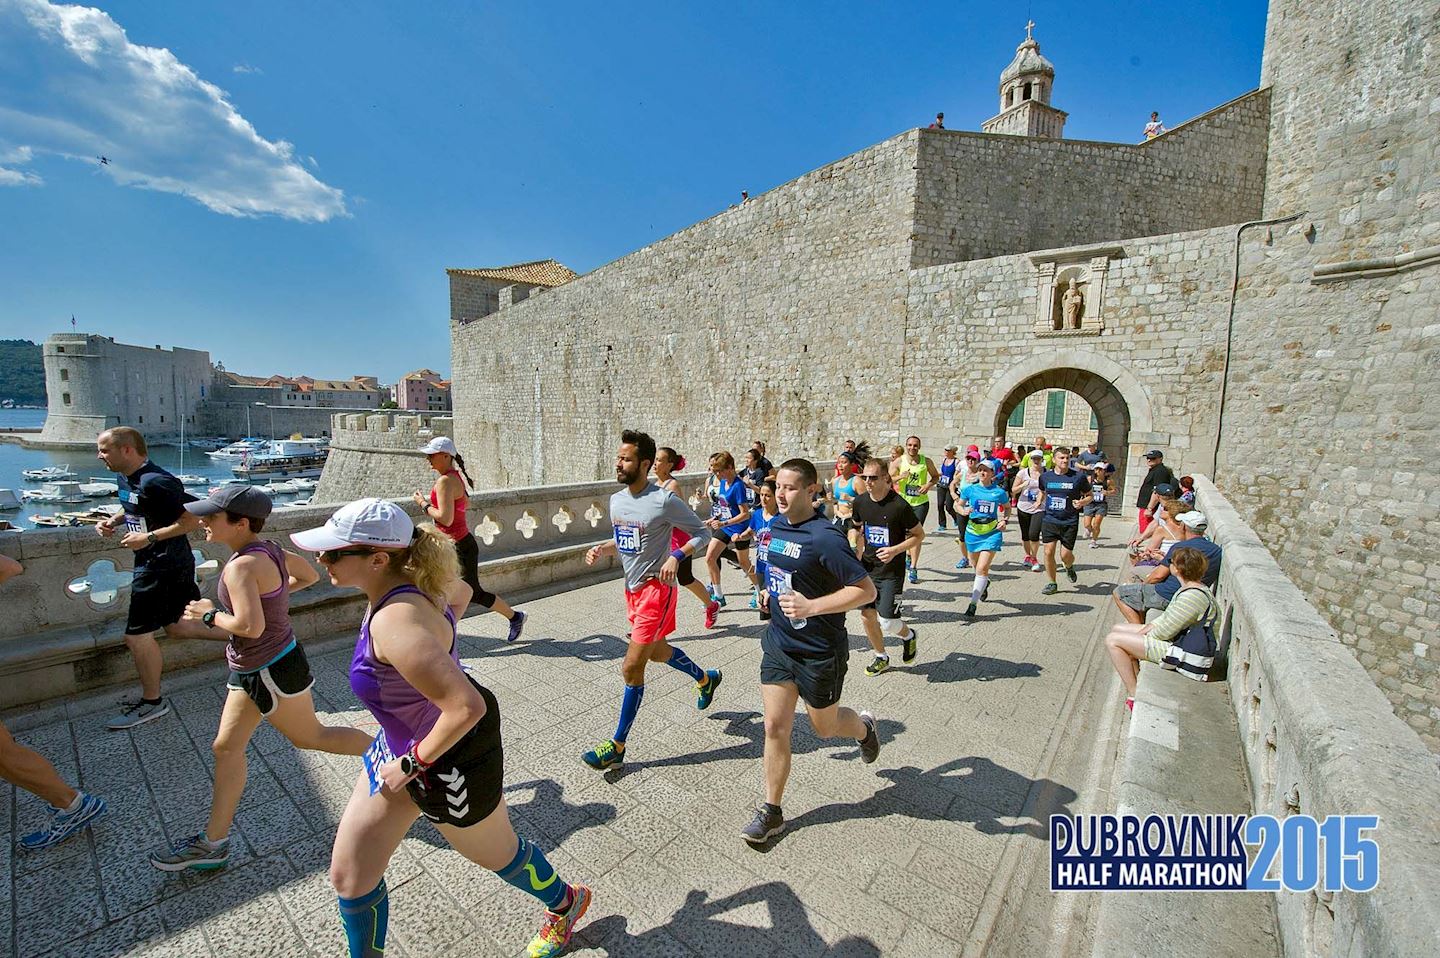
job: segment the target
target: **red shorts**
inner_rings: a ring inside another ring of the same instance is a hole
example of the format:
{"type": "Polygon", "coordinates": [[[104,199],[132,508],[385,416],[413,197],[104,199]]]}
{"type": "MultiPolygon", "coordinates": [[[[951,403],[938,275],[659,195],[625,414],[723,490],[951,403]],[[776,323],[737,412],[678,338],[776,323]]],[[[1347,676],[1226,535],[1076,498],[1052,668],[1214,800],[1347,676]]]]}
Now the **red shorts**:
{"type": "Polygon", "coordinates": [[[639,644],[648,644],[665,639],[676,630],[677,586],[666,585],[655,579],[651,579],[643,584],[638,591],[626,591],[627,607],[627,618],[631,627],[630,641],[639,644]]]}
{"type": "Polygon", "coordinates": [[[1138,515],[1138,528],[1140,533],[1143,534],[1154,518],[1148,509],[1142,509],[1138,515]]]}

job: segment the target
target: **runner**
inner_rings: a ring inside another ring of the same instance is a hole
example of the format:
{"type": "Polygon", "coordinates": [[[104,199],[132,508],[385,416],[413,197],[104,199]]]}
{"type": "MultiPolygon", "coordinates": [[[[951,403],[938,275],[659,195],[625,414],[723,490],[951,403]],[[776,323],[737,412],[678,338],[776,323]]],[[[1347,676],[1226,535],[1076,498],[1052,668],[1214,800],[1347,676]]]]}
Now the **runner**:
{"type": "Polygon", "coordinates": [[[707,709],[723,678],[720,670],[703,671],[682,650],[667,643],[667,636],[674,632],[677,592],[675,583],[680,562],[710,541],[708,531],[684,500],[649,481],[648,474],[657,452],[652,438],[643,432],[624,430],[616,457],[616,479],[624,487],[612,495],[609,507],[615,537],[587,551],[584,562],[592,566],[600,556],[618,554],[623,565],[630,632],[628,649],[620,669],[625,686],[615,735],[581,756],[592,769],[603,770],[623,763],[628,736],[644,695],[647,662],[662,662],[692,678],[696,684],[698,709],[707,709]],[[678,548],[670,546],[676,529],[689,536],[678,548]]]}
{"type": "Polygon", "coordinates": [[[859,473],[870,456],[868,444],[862,442],[854,450],[843,453],[837,459],[836,474],[829,482],[826,498],[832,507],[833,522],[844,532],[848,532],[853,508],[853,501],[861,491],[859,473]]]}
{"type": "Polygon", "coordinates": [[[4,725],[0,722],[0,777],[12,785],[30,792],[50,805],[52,812],[46,826],[20,837],[17,847],[26,852],[39,851],[61,843],[107,811],[107,805],[102,799],[75,789],[62,779],[52,764],[40,754],[18,743],[4,725]]]}
{"type": "Polygon", "coordinates": [[[1090,470],[1092,477],[1091,481],[1092,499],[1082,510],[1082,520],[1092,548],[1098,548],[1101,528],[1104,519],[1108,513],[1108,499],[1114,492],[1114,485],[1108,474],[1106,464],[1097,461],[1090,470]]]}
{"type": "Polygon", "coordinates": [[[124,528],[120,544],[136,553],[125,635],[140,677],[141,698],[122,702],[122,711],[106,723],[110,730],[130,729],[168,714],[171,707],[161,698],[162,653],[155,634],[162,630],[172,636],[188,602],[200,598],[188,533],[199,526],[198,520],[184,510],[185,503],[193,500],[176,477],[149,461],[146,441],[136,429],[121,426],[105,430],[97,436],[97,457],[116,475],[123,512],[96,525],[98,535],[108,538],[124,528]]]}
{"type": "MultiPolygon", "coordinates": [[[[705,612],[705,628],[714,628],[721,607],[708,590],[695,579],[693,572],[693,557],[688,555],[679,564],[677,572],[677,583],[684,587],[700,601],[705,612]]],[[[673,477],[673,471],[684,470],[686,463],[684,457],[671,447],[659,447],[654,466],[657,482],[661,489],[671,493],[684,501],[684,497],[678,480],[673,477]]],[[[677,549],[689,538],[682,530],[676,529],[672,535],[671,549],[677,549]]]]}
{"type": "Polygon", "coordinates": [[[428,464],[439,475],[426,500],[418,491],[412,497],[425,514],[441,531],[455,542],[462,580],[472,589],[473,600],[487,610],[499,613],[509,624],[506,642],[514,642],[520,637],[527,617],[526,613],[514,609],[502,598],[485,590],[478,580],[478,543],[469,528],[466,515],[470,490],[474,485],[451,438],[440,436],[432,439],[419,451],[427,456],[428,464]]]}
{"type": "Polygon", "coordinates": [[[1042,450],[1034,449],[1027,454],[1025,466],[1012,482],[1011,489],[1019,517],[1024,555],[1022,565],[1037,573],[1043,571],[1039,558],[1041,529],[1044,506],[1040,489],[1040,479],[1044,472],[1042,450]]]}
{"type": "Polygon", "coordinates": [[[215,759],[212,801],[206,830],[150,855],[150,864],[163,871],[208,870],[225,867],[230,857],[229,833],[247,779],[247,746],[262,721],[266,719],[296,747],[338,754],[364,755],[371,737],[356,728],[323,726],[317,718],[311,691],[313,680],[303,647],[299,645],[290,623],[289,595],[317,583],[320,574],[303,558],[257,538],[273,508],[269,495],[249,485],[226,485],[204,500],[184,506],[206,528],[206,539],[230,549],[233,554],[222,569],[215,603],[203,598],[188,604],[178,633],[182,637],[226,642],[225,655],[231,671],[213,749],[215,759]]]}
{"type": "Polygon", "coordinates": [[[756,500],[760,483],[768,476],[770,469],[759,448],[752,448],[745,453],[745,467],[739,471],[738,475],[746,490],[746,500],[752,507],[756,500]]]}
{"type": "Polygon", "coordinates": [[[750,581],[758,600],[758,588],[749,556],[749,519],[753,510],[747,499],[747,489],[738,477],[733,457],[729,452],[717,452],[710,457],[710,466],[716,482],[712,496],[711,518],[704,525],[713,532],[708,544],[705,556],[711,582],[710,592],[714,600],[723,608],[727,603],[721,584],[720,558],[727,546],[733,548],[738,563],[750,581]]]}
{"type": "Polygon", "coordinates": [[[916,633],[901,618],[899,599],[905,583],[905,555],[910,548],[923,542],[925,534],[912,506],[894,491],[887,463],[872,459],[865,464],[862,477],[868,491],[855,500],[851,541],[875,587],[876,598],[862,608],[862,620],[868,641],[876,656],[865,672],[873,677],[889,669],[890,660],[885,648],[885,636],[898,638],[902,645],[902,661],[910,663],[917,655],[916,633]]]}
{"type": "Polygon", "coordinates": [[[350,668],[350,687],[382,727],[369,749],[335,836],[330,870],[352,958],[383,958],[388,919],[388,893],[383,874],[398,845],[422,813],[457,852],[541,901],[546,909],[540,930],[527,949],[530,957],[554,956],[565,948],[592,898],[589,888],[560,881],[541,848],[514,833],[503,796],[503,755],[498,704],[493,694],[470,677],[460,666],[455,616],[443,597],[460,572],[452,540],[429,523],[419,527],[394,503],[366,498],[342,507],[322,527],[292,534],[294,545],[317,553],[333,584],[362,590],[370,601],[350,668]]]}
{"type": "MultiPolygon", "coordinates": [[[[768,552],[771,535],[770,528],[779,512],[775,494],[776,488],[774,479],[765,479],[761,485],[759,493],[759,508],[752,514],[750,522],[752,537],[756,551],[755,564],[757,577],[761,583],[767,582],[768,568],[768,552]]],[[[759,616],[762,621],[768,621],[770,617],[768,608],[763,602],[759,607],[759,616]]]]}
{"type": "Polygon", "coordinates": [[[1087,478],[1069,468],[1069,451],[1062,447],[1054,451],[1054,468],[1043,473],[1040,479],[1040,486],[1044,502],[1044,510],[1041,526],[1041,541],[1044,547],[1045,567],[1048,581],[1041,594],[1050,595],[1057,593],[1055,553],[1057,541],[1061,549],[1061,556],[1069,582],[1074,583],[1078,580],[1074,567],[1073,551],[1078,533],[1080,509],[1091,501],[1091,485],[1087,478]]]}
{"type": "MultiPolygon", "coordinates": [[[[978,466],[981,456],[978,446],[972,444],[967,448],[963,464],[958,472],[953,492],[957,499],[957,503],[965,488],[981,481],[978,466]]],[[[962,557],[955,565],[956,570],[962,570],[970,567],[972,560],[966,541],[967,519],[961,514],[957,520],[957,541],[962,553],[962,557]]]]}
{"type": "Polygon", "coordinates": [[[759,455],[758,466],[763,469],[765,475],[759,478],[768,478],[774,471],[773,463],[766,457],[766,443],[761,440],[757,439],[752,442],[752,447],[759,455]]]}
{"type": "Polygon", "coordinates": [[[22,564],[6,555],[0,554],[0,583],[23,573],[24,569],[22,564]]]}
{"type": "Polygon", "coordinates": [[[764,746],[765,800],[740,836],[749,843],[760,846],[784,829],[782,799],[790,768],[792,732],[797,699],[803,699],[814,733],[821,738],[844,737],[858,741],[861,760],[871,764],[879,756],[880,744],[874,716],[839,706],[849,655],[844,613],[875,600],[876,589],[842,533],[814,512],[811,496],[819,481],[812,462],[797,457],[781,464],[776,478],[777,501],[781,514],[772,524],[765,598],[772,616],[762,639],[761,686],[766,731],[764,746]]]}
{"type": "MultiPolygon", "coordinates": [[[[938,481],[939,473],[933,461],[921,453],[921,440],[912,434],[905,442],[903,456],[890,463],[890,471],[899,495],[912,506],[918,521],[922,528],[929,511],[929,492],[938,481]]],[[[917,584],[921,552],[921,544],[916,544],[910,549],[908,558],[909,582],[917,584]]]]}
{"type": "Polygon", "coordinates": [[[975,572],[970,601],[964,614],[968,618],[974,618],[978,603],[988,599],[989,571],[994,558],[1000,551],[1010,509],[1010,497],[1008,492],[994,481],[996,474],[1004,469],[1003,463],[996,460],[984,459],[979,462],[980,482],[966,487],[961,494],[959,511],[967,519],[965,535],[967,549],[975,564],[975,572]]]}
{"type": "Polygon", "coordinates": [[[957,456],[958,446],[953,443],[944,447],[942,460],[939,465],[939,476],[936,487],[936,503],[938,516],[937,534],[947,531],[949,518],[954,518],[957,535],[963,534],[963,521],[955,511],[955,496],[958,491],[955,486],[956,475],[960,462],[957,456]]]}
{"type": "Polygon", "coordinates": [[[1103,461],[1104,457],[1098,448],[1098,441],[1093,439],[1088,442],[1086,450],[1077,452],[1074,461],[1078,469],[1088,475],[1093,474],[1095,465],[1103,461]]]}

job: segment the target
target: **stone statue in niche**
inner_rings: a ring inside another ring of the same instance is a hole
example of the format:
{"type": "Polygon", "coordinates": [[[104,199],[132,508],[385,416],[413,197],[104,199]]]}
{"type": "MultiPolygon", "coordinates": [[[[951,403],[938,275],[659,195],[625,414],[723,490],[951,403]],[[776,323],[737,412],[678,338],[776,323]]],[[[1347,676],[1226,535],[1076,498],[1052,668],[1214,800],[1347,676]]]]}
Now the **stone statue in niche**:
{"type": "Polygon", "coordinates": [[[1084,310],[1084,296],[1078,289],[1076,279],[1070,278],[1067,290],[1062,297],[1063,329],[1081,329],[1084,310]]]}

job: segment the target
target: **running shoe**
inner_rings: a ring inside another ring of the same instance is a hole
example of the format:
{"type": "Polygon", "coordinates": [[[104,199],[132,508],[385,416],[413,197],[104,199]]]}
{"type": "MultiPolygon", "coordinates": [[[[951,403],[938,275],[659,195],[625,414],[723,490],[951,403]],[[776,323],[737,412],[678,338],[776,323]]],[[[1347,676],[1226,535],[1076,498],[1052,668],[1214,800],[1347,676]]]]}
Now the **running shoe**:
{"type": "Polygon", "coordinates": [[[1127,697],[1125,703],[1128,710],[1133,713],[1134,707],[1134,697],[1127,697]]]}
{"type": "Polygon", "coordinates": [[[966,618],[974,618],[976,615],[977,605],[975,601],[972,601],[968,604],[964,614],[966,618]]]}
{"type": "Polygon", "coordinates": [[[188,869],[199,870],[215,870],[225,866],[229,859],[228,840],[212,845],[202,833],[191,837],[167,850],[151,853],[149,858],[151,865],[160,870],[170,872],[180,872],[188,869]]]}
{"type": "Polygon", "coordinates": [[[902,641],[902,661],[908,663],[914,660],[917,654],[917,641],[916,630],[912,627],[909,631],[909,637],[902,641]]]}
{"type": "Polygon", "coordinates": [[[587,887],[580,885],[571,885],[571,904],[561,913],[546,911],[544,921],[538,934],[530,943],[527,950],[527,958],[553,958],[565,949],[573,936],[576,926],[590,905],[593,892],[587,887]]]}
{"type": "Polygon", "coordinates": [[[624,753],[613,740],[606,740],[582,755],[582,761],[593,769],[604,770],[623,763],[624,753]]]}
{"type": "Polygon", "coordinates": [[[526,621],[528,617],[526,612],[515,610],[515,614],[509,622],[509,630],[506,638],[506,642],[513,643],[520,637],[526,621]]]}
{"type": "Polygon", "coordinates": [[[711,595],[713,600],[719,607],[724,608],[727,604],[726,598],[722,592],[712,591],[711,595]]]}
{"type": "Polygon", "coordinates": [[[1037,560],[1031,564],[1031,571],[1037,573],[1043,572],[1043,565],[1037,560]]]}
{"type": "Polygon", "coordinates": [[[1026,555],[1022,560],[1022,566],[1029,568],[1034,566],[1038,563],[1034,557],[1026,555]]]}
{"type": "Polygon", "coordinates": [[[988,601],[989,583],[987,582],[983,589],[981,594],[980,601],[988,601]]]}
{"type": "Polygon", "coordinates": [[[1072,584],[1078,582],[1078,575],[1073,566],[1065,566],[1065,572],[1067,577],[1072,584]]]}
{"type": "Polygon", "coordinates": [[[742,829],[740,834],[743,839],[753,845],[761,845],[784,830],[784,818],[780,812],[771,812],[763,804],[757,807],[756,815],[749,824],[742,829]]]}
{"type": "Polygon", "coordinates": [[[1090,543],[1090,548],[1094,549],[1099,547],[1098,539],[1092,539],[1090,543]]]}
{"type": "Polygon", "coordinates": [[[888,656],[884,656],[876,655],[869,666],[865,670],[867,675],[874,676],[881,674],[889,668],[890,664],[888,656]]]}
{"type": "Polygon", "coordinates": [[[695,683],[697,694],[697,709],[704,710],[708,708],[712,701],[715,693],[724,678],[721,670],[708,670],[706,683],[695,683]]]}
{"type": "Polygon", "coordinates": [[[715,601],[712,594],[711,602],[706,606],[705,613],[705,627],[708,629],[714,628],[716,624],[721,605],[715,601]]]}
{"type": "Polygon", "coordinates": [[[79,793],[80,805],[76,811],[68,813],[62,810],[55,810],[45,828],[21,837],[17,845],[23,850],[32,852],[49,848],[62,842],[107,810],[106,804],[102,799],[83,793],[79,793]]]}
{"type": "Polygon", "coordinates": [[[127,700],[122,703],[122,711],[107,722],[107,729],[112,730],[124,730],[136,727],[164,716],[170,712],[170,705],[163,699],[157,703],[147,703],[141,700],[127,700]]]}
{"type": "Polygon", "coordinates": [[[955,568],[958,570],[969,568],[970,564],[969,559],[963,558],[955,564],[955,568]]]}
{"type": "Polygon", "coordinates": [[[758,589],[752,589],[752,594],[750,599],[749,608],[754,610],[759,608],[759,593],[758,589]]]}
{"type": "Polygon", "coordinates": [[[867,764],[872,763],[877,759],[881,744],[873,715],[863,710],[858,715],[867,728],[866,737],[859,742],[862,761],[867,764]]]}
{"type": "Polygon", "coordinates": [[[1048,582],[1042,590],[1042,595],[1052,595],[1058,593],[1058,587],[1056,583],[1052,582],[1048,582]]]}
{"type": "Polygon", "coordinates": [[[908,573],[908,582],[912,584],[918,583],[918,570],[911,566],[908,573]]]}

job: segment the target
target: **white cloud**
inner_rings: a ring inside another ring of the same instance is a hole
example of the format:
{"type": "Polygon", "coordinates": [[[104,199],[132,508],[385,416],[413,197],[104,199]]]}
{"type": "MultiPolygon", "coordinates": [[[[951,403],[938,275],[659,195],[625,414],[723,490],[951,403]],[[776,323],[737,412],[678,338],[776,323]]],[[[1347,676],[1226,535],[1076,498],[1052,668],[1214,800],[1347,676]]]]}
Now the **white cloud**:
{"type": "Polygon", "coordinates": [[[263,75],[263,69],[253,66],[247,63],[239,63],[232,66],[232,72],[239,74],[248,74],[263,75]]]}
{"type": "MultiPolygon", "coordinates": [[[[290,142],[264,139],[230,102],[222,89],[202,79],[166,49],[133,44],[109,14],[94,8],[53,4],[43,0],[0,0],[0,151],[50,154],[92,163],[101,155],[110,161],[98,168],[122,185],[184,195],[217,212],[235,216],[275,215],[303,221],[324,221],[347,214],[344,192],[317,180],[295,156],[290,142]]],[[[39,184],[37,174],[0,168],[0,185],[39,184]]]]}
{"type": "Polygon", "coordinates": [[[29,171],[10,169],[9,166],[17,164],[26,164],[31,161],[33,154],[29,148],[25,147],[6,148],[0,147],[0,186],[17,186],[40,185],[44,182],[40,176],[29,171]]]}

